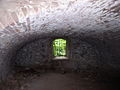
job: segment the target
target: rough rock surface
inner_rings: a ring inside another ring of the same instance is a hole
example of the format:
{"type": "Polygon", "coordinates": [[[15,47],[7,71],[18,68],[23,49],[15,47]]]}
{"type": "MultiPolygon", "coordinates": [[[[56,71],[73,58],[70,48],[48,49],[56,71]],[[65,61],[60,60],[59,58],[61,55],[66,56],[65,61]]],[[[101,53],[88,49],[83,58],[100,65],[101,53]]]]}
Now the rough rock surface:
{"type": "MultiPolygon", "coordinates": [[[[42,39],[41,39],[34,41],[31,43],[29,43],[18,50],[17,53],[14,58],[15,66],[25,67],[28,68],[32,68],[42,66],[46,67],[44,66],[47,65],[48,63],[51,68],[59,65],[54,65],[54,66],[49,62],[51,61],[52,63],[53,57],[51,57],[52,51],[53,51],[52,48],[52,44],[50,40],[48,40],[52,38],[44,38],[42,39]]],[[[86,43],[82,41],[81,42],[79,38],[74,38],[73,40],[73,37],[70,41],[72,42],[68,42],[69,40],[66,42],[70,45],[67,45],[67,51],[68,61],[65,60],[62,66],[64,66],[64,68],[74,70],[81,70],[94,69],[94,71],[96,67],[100,67],[99,61],[98,58],[99,60],[99,55],[97,50],[87,43],[86,43]]]]}
{"type": "Polygon", "coordinates": [[[0,73],[0,78],[2,79],[6,77],[9,71],[10,72],[11,71],[13,62],[12,57],[17,54],[16,53],[18,49],[19,49],[29,42],[42,37],[69,37],[73,38],[74,37],[78,37],[89,44],[97,49],[100,55],[99,63],[100,62],[101,62],[101,66],[102,70],[107,71],[111,70],[115,72],[117,74],[120,68],[120,60],[119,62],[120,54],[120,47],[119,49],[120,43],[120,1],[118,0],[52,0],[46,1],[42,0],[38,2],[38,0],[30,1],[24,0],[20,1],[6,0],[5,1],[1,0],[0,7],[1,7],[0,12],[1,13],[0,20],[0,73]],[[7,6],[6,2],[7,3],[10,2],[7,6]]]}

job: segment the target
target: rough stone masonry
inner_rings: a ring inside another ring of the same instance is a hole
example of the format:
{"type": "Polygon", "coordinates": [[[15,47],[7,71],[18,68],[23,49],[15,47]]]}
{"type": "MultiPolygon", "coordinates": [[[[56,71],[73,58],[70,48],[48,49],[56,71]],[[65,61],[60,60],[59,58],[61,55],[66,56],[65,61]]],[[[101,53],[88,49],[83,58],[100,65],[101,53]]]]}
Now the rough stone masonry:
{"type": "Polygon", "coordinates": [[[62,38],[68,38],[68,40],[70,45],[68,46],[70,62],[74,62],[75,59],[77,64],[76,68],[70,64],[68,66],[72,68],[88,69],[88,67],[95,68],[104,71],[113,75],[119,75],[120,71],[120,47],[119,49],[120,43],[120,0],[48,0],[10,0],[0,0],[0,79],[5,79],[11,72],[14,68],[14,64],[26,66],[37,65],[41,64],[45,60],[43,59],[47,60],[51,58],[43,58],[47,56],[45,55],[50,56],[51,50],[47,51],[45,47],[50,48],[50,42],[47,43],[47,40],[51,41],[55,38],[61,37],[62,38]],[[27,63],[30,59],[31,62],[27,63]],[[39,63],[34,63],[37,61],[39,63]]]}

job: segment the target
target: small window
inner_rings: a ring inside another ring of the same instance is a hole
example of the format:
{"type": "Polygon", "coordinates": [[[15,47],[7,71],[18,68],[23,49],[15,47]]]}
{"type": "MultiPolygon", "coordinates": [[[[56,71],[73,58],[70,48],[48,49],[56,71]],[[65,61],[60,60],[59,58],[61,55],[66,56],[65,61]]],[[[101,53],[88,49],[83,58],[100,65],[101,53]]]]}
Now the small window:
{"type": "Polygon", "coordinates": [[[67,49],[66,45],[67,47],[67,43],[65,39],[55,39],[53,42],[53,53],[54,57],[60,57],[58,58],[62,57],[66,57],[67,56],[66,47],[67,49]]]}

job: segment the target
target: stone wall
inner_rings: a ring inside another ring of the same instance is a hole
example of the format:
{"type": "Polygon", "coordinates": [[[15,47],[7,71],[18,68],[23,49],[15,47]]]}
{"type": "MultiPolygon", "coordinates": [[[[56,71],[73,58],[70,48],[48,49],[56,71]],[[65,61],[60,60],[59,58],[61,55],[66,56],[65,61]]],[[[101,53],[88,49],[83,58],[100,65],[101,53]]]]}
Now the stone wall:
{"type": "Polygon", "coordinates": [[[50,56],[49,48],[51,48],[47,46],[49,46],[49,39],[43,38],[45,39],[36,40],[38,41],[33,41],[33,42],[28,44],[24,46],[18,50],[15,56],[16,57],[15,60],[15,65],[17,66],[32,67],[36,67],[46,63],[48,60],[49,62],[49,56],[50,58],[49,54],[50,56]]]}
{"type": "MultiPolygon", "coordinates": [[[[87,49],[90,54],[85,55],[86,58],[89,55],[89,58],[94,58],[96,61],[96,58],[93,53],[97,51],[99,52],[99,56],[98,53],[96,57],[100,59],[96,62],[95,60],[95,62],[90,59],[90,62],[97,63],[99,63],[101,68],[104,72],[109,73],[115,72],[116,74],[113,75],[118,75],[120,68],[119,64],[120,50],[119,45],[120,47],[120,4],[119,0],[58,0],[55,2],[51,0],[49,0],[50,2],[45,1],[47,0],[36,0],[32,2],[27,3],[29,2],[27,0],[17,1],[11,0],[13,1],[7,0],[1,0],[0,3],[0,14],[1,12],[0,19],[0,77],[1,79],[6,78],[6,77],[11,71],[14,63],[14,59],[13,58],[20,49],[21,48],[28,43],[45,36],[50,37],[67,37],[71,38],[78,37],[84,42],[85,42],[85,49],[88,48],[90,49],[87,49]],[[9,5],[5,4],[9,2],[9,5]],[[39,3],[36,1],[40,1],[39,3]]],[[[81,55],[81,52],[78,53],[81,55]]],[[[78,57],[76,54],[75,56],[78,57]]],[[[79,57],[82,58],[80,55],[79,57]]],[[[75,53],[77,52],[72,52],[75,53]]]]}
{"type": "Polygon", "coordinates": [[[72,59],[77,62],[76,64],[78,68],[82,70],[83,69],[84,70],[88,70],[93,69],[94,70],[98,67],[100,67],[98,61],[99,63],[99,53],[96,49],[96,48],[87,43],[88,42],[82,41],[78,38],[75,38],[71,40],[71,49],[72,59]]]}
{"type": "MultiPolygon", "coordinates": [[[[50,41],[55,40],[50,37],[48,38],[44,38],[34,41],[30,43],[28,43],[19,49],[14,56],[15,67],[16,66],[17,66],[29,68],[34,68],[42,66],[44,67],[48,64],[52,69],[52,67],[57,68],[59,66],[59,62],[55,64],[51,63],[53,62],[52,51],[52,42],[50,41]]],[[[67,41],[68,39],[67,44],[68,42],[67,48],[68,60],[64,60],[62,61],[63,65],[62,67],[66,69],[66,70],[75,71],[81,71],[85,70],[89,71],[93,69],[94,71],[97,67],[101,67],[100,66],[98,62],[99,62],[99,54],[97,50],[89,44],[86,42],[82,41],[78,38],[68,38],[67,41]]]]}

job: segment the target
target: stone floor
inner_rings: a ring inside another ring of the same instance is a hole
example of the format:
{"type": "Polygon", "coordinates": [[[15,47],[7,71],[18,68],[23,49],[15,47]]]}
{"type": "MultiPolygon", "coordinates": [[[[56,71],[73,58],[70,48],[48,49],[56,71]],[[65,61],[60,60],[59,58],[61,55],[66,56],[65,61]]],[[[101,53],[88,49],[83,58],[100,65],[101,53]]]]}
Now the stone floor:
{"type": "Polygon", "coordinates": [[[3,84],[0,84],[0,90],[120,90],[120,88],[117,87],[119,86],[117,82],[103,81],[97,81],[96,78],[89,75],[86,75],[88,76],[78,73],[63,73],[65,74],[58,72],[52,72],[54,71],[47,72],[37,73],[39,72],[30,71],[32,72],[27,73],[29,72],[22,72],[18,73],[14,76],[14,80],[13,77],[9,80],[7,81],[9,82],[3,82],[3,84]]]}

